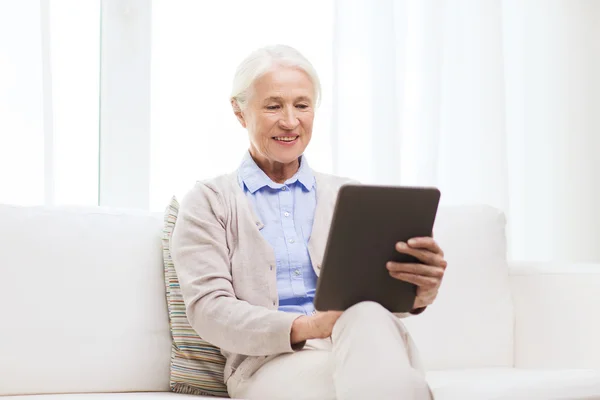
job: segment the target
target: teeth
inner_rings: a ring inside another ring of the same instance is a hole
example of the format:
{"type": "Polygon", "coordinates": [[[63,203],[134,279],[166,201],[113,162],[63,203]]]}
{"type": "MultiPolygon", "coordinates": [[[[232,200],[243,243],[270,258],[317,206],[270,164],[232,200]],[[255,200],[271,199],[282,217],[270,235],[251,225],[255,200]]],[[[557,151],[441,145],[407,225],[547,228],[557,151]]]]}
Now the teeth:
{"type": "Polygon", "coordinates": [[[297,139],[297,135],[296,137],[277,137],[274,139],[281,141],[289,142],[293,141],[297,139]]]}

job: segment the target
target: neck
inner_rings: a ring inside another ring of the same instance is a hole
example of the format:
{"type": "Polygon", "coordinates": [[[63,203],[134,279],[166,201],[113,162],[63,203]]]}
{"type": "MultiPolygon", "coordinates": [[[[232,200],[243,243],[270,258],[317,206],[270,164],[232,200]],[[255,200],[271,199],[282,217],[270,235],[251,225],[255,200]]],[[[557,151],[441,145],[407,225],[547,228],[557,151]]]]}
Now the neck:
{"type": "Polygon", "coordinates": [[[274,182],[279,183],[283,183],[290,178],[299,170],[300,164],[300,158],[296,159],[290,163],[282,163],[273,161],[266,159],[262,159],[257,157],[251,152],[252,157],[261,170],[274,182]]]}

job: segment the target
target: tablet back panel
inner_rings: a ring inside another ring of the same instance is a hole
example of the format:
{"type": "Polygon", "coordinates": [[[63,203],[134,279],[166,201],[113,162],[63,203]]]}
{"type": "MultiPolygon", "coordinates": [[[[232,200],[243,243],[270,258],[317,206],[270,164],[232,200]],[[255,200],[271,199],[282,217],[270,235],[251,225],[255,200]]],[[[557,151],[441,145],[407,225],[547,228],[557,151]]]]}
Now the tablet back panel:
{"type": "Polygon", "coordinates": [[[315,308],[320,311],[333,310],[344,310],[361,301],[376,301],[392,312],[407,312],[411,310],[416,296],[416,286],[391,277],[386,267],[386,261],[418,262],[414,257],[398,253],[395,249],[395,244],[400,241],[406,241],[412,237],[431,236],[440,197],[439,189],[432,188],[372,186],[362,185],[345,185],[339,191],[315,296],[315,308]]]}

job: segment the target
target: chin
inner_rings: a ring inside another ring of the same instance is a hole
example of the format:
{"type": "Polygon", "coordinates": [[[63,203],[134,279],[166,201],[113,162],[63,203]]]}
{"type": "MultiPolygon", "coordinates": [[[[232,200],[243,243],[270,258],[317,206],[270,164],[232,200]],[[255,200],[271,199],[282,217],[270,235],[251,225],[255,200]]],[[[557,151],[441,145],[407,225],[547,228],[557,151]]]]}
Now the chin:
{"type": "Polygon", "coordinates": [[[274,158],[278,162],[286,164],[296,161],[303,153],[306,147],[294,146],[293,148],[285,149],[276,149],[271,153],[274,158]]]}
{"type": "Polygon", "coordinates": [[[277,158],[276,161],[283,164],[289,164],[296,161],[302,154],[302,152],[298,153],[298,152],[292,152],[285,154],[281,154],[281,153],[276,155],[277,158]]]}

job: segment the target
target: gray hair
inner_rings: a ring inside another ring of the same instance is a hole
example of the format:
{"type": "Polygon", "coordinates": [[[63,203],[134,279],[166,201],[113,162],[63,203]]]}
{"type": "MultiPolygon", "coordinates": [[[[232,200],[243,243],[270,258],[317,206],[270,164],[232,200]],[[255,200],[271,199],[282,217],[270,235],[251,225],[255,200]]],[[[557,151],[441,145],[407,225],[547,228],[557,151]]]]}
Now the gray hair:
{"type": "Polygon", "coordinates": [[[303,71],[308,75],[314,86],[315,92],[315,104],[318,105],[321,95],[321,85],[316,71],[310,62],[297,50],[289,46],[278,44],[280,45],[267,46],[254,51],[238,66],[234,77],[231,95],[231,101],[235,100],[234,108],[239,107],[241,111],[246,107],[254,81],[269,71],[275,66],[281,66],[297,68],[303,71]]]}

